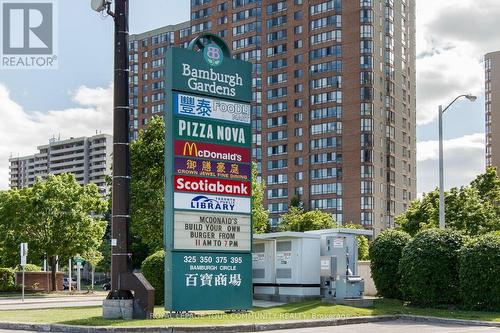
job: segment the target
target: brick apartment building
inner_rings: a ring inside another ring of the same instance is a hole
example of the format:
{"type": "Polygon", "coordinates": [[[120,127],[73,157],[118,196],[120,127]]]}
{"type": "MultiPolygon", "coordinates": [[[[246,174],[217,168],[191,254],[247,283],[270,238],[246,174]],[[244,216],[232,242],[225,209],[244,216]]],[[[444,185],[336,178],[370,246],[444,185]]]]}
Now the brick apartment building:
{"type": "Polygon", "coordinates": [[[194,36],[203,32],[213,32],[224,38],[236,58],[253,62],[253,101],[252,105],[253,157],[267,186],[265,202],[271,214],[271,224],[279,224],[280,214],[287,211],[292,200],[301,202],[305,209],[321,209],[332,213],[338,222],[359,224],[377,231],[394,225],[394,217],[406,209],[410,201],[416,197],[415,0],[191,0],[191,21],[131,36],[130,41],[130,97],[131,101],[130,136],[135,138],[139,129],[144,128],[151,117],[164,111],[163,78],[165,49],[171,46],[185,47],[194,36]]]}

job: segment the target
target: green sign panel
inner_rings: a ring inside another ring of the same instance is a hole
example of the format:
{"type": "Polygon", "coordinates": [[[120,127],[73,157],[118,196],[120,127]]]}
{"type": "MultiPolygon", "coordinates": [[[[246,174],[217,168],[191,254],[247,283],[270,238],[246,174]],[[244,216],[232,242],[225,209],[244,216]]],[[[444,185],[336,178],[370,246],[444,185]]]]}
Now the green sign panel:
{"type": "Polygon", "coordinates": [[[179,48],[171,48],[167,54],[167,61],[171,69],[173,78],[172,89],[195,94],[207,95],[212,96],[245,102],[251,102],[252,98],[251,83],[252,83],[251,70],[251,63],[224,57],[220,51],[213,51],[212,55],[219,54],[222,59],[218,65],[211,65],[206,60],[209,54],[205,46],[204,52],[194,52],[190,50],[179,48]]]}
{"type": "Polygon", "coordinates": [[[251,246],[252,235],[251,206],[242,204],[251,200],[250,171],[251,142],[250,103],[252,99],[251,63],[233,59],[225,42],[214,34],[204,34],[194,39],[188,49],[170,48],[166,55],[167,68],[165,78],[166,93],[165,134],[165,182],[164,241],[166,254],[165,261],[165,308],[169,311],[214,310],[245,310],[252,308],[252,269],[251,246]],[[221,173],[210,173],[212,166],[221,168],[227,162],[227,156],[241,157],[231,165],[233,172],[248,170],[246,179],[227,178],[221,173]],[[236,217],[224,203],[239,204],[236,217]],[[185,166],[179,167],[179,161],[185,161],[185,166]],[[213,207],[227,207],[214,211],[213,207]],[[195,157],[204,157],[200,161],[195,157]]]}
{"type": "Polygon", "coordinates": [[[251,131],[250,126],[241,124],[218,121],[212,121],[190,117],[175,117],[174,122],[174,129],[175,137],[184,140],[193,140],[211,143],[235,145],[242,146],[248,146],[251,142],[251,131]]]}
{"type": "Polygon", "coordinates": [[[252,289],[252,274],[251,270],[252,260],[250,253],[240,253],[228,254],[223,252],[217,253],[182,252],[172,252],[165,260],[170,260],[175,270],[172,274],[167,274],[172,280],[167,282],[174,286],[171,299],[166,299],[172,304],[166,304],[167,308],[171,308],[180,311],[214,309],[224,310],[241,309],[250,309],[252,305],[252,298],[248,296],[248,291],[252,289]]]}

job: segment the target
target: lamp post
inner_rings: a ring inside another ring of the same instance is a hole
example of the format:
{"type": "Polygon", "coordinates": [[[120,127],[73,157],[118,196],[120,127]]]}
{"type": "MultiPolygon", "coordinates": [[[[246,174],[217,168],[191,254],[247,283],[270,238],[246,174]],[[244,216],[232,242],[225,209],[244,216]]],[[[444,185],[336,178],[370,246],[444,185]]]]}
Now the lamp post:
{"type": "Polygon", "coordinates": [[[443,109],[442,105],[439,105],[439,167],[439,222],[439,229],[445,229],[445,214],[444,191],[444,178],[443,155],[443,115],[446,110],[456,101],[460,98],[464,97],[473,102],[478,98],[470,94],[464,94],[458,96],[450,103],[443,109]]]}

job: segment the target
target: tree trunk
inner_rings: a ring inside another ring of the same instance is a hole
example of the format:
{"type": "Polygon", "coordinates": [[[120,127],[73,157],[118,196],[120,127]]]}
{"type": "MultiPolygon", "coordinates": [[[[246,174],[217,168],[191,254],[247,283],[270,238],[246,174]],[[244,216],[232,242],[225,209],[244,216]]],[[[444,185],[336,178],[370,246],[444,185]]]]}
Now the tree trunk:
{"type": "Polygon", "coordinates": [[[57,270],[56,272],[57,261],[56,256],[52,256],[50,257],[51,273],[51,278],[52,286],[51,291],[57,291],[56,276],[57,270]]]}

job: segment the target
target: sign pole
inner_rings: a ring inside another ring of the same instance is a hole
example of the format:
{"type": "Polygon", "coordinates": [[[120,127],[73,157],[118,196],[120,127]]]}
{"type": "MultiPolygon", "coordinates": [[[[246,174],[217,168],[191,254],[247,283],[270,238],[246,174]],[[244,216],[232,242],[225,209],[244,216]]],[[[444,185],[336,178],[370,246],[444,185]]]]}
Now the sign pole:
{"type": "Polygon", "coordinates": [[[26,267],[22,266],[22,300],[24,303],[25,295],[25,268],[26,267]]]}
{"type": "Polygon", "coordinates": [[[69,280],[68,291],[71,292],[72,284],[72,261],[70,257],[68,264],[68,276],[69,280]]]}
{"type": "Polygon", "coordinates": [[[20,254],[21,260],[20,264],[22,267],[22,300],[24,303],[25,295],[25,267],[27,263],[28,245],[28,243],[21,243],[20,246],[20,254]]]}

